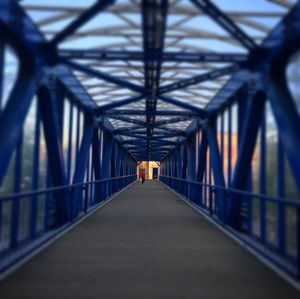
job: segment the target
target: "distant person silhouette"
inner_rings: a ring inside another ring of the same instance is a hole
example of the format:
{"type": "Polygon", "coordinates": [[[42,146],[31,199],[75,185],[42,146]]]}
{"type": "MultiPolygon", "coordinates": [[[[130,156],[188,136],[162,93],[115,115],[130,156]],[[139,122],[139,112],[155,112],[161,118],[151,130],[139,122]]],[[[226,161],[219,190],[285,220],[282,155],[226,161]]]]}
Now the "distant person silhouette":
{"type": "Polygon", "coordinates": [[[145,172],[141,172],[140,177],[142,181],[142,185],[145,181],[145,172]]]}

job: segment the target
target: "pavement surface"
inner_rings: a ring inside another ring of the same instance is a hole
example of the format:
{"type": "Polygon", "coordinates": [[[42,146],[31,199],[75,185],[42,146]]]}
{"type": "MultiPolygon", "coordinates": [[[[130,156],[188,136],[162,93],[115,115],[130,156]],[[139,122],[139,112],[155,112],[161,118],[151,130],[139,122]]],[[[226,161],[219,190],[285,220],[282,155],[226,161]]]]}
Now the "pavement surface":
{"type": "Polygon", "coordinates": [[[164,298],[169,299],[184,298],[273,299],[289,299],[300,298],[300,293],[275,274],[217,228],[157,181],[147,181],[143,185],[138,181],[101,209],[89,217],[75,228],[0,283],[0,299],[22,298],[51,299],[94,299],[164,298]]]}

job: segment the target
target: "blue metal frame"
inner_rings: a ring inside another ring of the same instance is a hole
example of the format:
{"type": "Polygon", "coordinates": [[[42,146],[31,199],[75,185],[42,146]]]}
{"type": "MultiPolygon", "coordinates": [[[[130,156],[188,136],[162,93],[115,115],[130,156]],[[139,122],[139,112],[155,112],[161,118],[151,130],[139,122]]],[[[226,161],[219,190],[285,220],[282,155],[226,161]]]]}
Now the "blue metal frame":
{"type": "Polygon", "coordinates": [[[197,7],[213,18],[213,20],[219,24],[223,28],[234,38],[239,41],[242,45],[246,47],[247,49],[252,50],[256,48],[256,45],[254,41],[244,32],[225,14],[215,5],[209,0],[191,0],[192,3],[197,7]]]}
{"type": "Polygon", "coordinates": [[[24,57],[21,61],[20,72],[18,75],[17,81],[11,93],[7,104],[1,114],[0,140],[2,145],[0,151],[0,183],[2,183],[9,162],[14,148],[17,143],[23,127],[24,122],[32,100],[37,88],[36,83],[36,68],[33,62],[29,59],[24,57]]]}
{"type": "MultiPolygon", "coordinates": [[[[76,163],[76,167],[73,180],[73,184],[83,183],[85,174],[90,172],[86,169],[89,165],[88,161],[90,153],[90,149],[94,132],[94,127],[93,120],[85,114],[84,123],[84,131],[76,163]]],[[[70,203],[71,219],[78,217],[78,210],[81,206],[82,196],[82,191],[75,189],[72,198],[72,203],[70,203]]]]}
{"type": "Polygon", "coordinates": [[[97,2],[83,13],[77,18],[73,21],[65,28],[51,40],[50,45],[54,47],[61,43],[65,38],[73,33],[87,22],[94,16],[104,9],[109,5],[113,4],[116,0],[103,0],[97,2]]]}
{"type": "MultiPolygon", "coordinates": [[[[39,89],[38,94],[38,98],[39,108],[41,115],[45,137],[47,149],[50,172],[51,172],[51,181],[54,186],[61,186],[66,185],[66,180],[65,163],[63,155],[62,143],[59,137],[59,133],[56,125],[55,118],[56,113],[53,99],[49,89],[45,85],[39,89]]],[[[55,199],[55,204],[57,211],[56,224],[60,225],[66,222],[69,218],[69,214],[67,198],[66,194],[58,193],[55,199]]]]}
{"type": "Polygon", "coordinates": [[[148,61],[161,59],[162,62],[187,62],[191,63],[208,62],[221,63],[228,62],[239,63],[247,61],[248,56],[244,54],[236,53],[217,53],[213,52],[209,53],[205,52],[195,53],[175,53],[171,52],[155,53],[147,53],[135,51],[126,51],[92,50],[80,50],[64,49],[59,51],[59,57],[67,59],[72,59],[95,60],[93,59],[102,60],[106,60],[133,61],[148,61]]]}
{"type": "MultiPolygon", "coordinates": [[[[243,130],[241,139],[239,147],[239,152],[234,174],[233,179],[231,183],[232,188],[243,190],[247,189],[249,171],[253,154],[258,132],[260,126],[265,104],[266,96],[261,92],[259,92],[250,98],[250,102],[249,107],[245,116],[245,126],[243,130]]],[[[241,201],[237,198],[233,197],[229,200],[227,215],[227,222],[233,226],[239,227],[239,217],[241,205],[241,201]]]]}
{"type": "Polygon", "coordinates": [[[185,79],[181,81],[168,85],[162,87],[158,90],[159,95],[181,89],[183,89],[191,85],[199,84],[199,83],[216,79],[222,76],[230,74],[235,72],[239,69],[239,65],[230,65],[232,66],[228,66],[214,70],[210,72],[195,76],[191,78],[185,79]]]}

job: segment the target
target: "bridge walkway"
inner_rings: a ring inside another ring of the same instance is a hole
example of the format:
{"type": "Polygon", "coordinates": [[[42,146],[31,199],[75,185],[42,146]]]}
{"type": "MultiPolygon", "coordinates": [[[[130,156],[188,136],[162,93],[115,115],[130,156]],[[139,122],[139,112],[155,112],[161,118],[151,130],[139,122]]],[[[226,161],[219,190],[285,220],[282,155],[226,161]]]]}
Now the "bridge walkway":
{"type": "Polygon", "coordinates": [[[157,299],[162,298],[195,298],[266,299],[299,298],[299,293],[222,232],[157,181],[147,181],[143,185],[137,182],[46,249],[10,276],[0,283],[0,299],[26,298],[49,299],[62,298],[66,299],[139,298],[157,299]]]}

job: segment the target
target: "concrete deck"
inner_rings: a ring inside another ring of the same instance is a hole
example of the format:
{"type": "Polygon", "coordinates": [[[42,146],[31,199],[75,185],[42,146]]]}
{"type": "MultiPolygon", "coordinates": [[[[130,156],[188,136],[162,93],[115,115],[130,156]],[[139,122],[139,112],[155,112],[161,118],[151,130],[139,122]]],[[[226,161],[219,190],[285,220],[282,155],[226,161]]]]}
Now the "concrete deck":
{"type": "Polygon", "coordinates": [[[158,182],[148,181],[143,185],[136,183],[103,208],[98,211],[13,274],[0,283],[0,299],[22,298],[57,299],[123,298],[153,299],[160,298],[196,298],[265,299],[300,298],[300,294],[204,218],[197,213],[158,182]]]}

